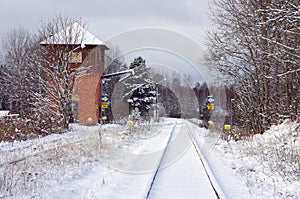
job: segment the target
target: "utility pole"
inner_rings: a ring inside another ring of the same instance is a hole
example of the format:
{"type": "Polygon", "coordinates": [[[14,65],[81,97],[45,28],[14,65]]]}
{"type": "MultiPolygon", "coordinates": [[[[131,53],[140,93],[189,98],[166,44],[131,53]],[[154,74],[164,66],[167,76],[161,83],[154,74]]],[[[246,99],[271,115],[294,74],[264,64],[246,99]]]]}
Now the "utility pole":
{"type": "Polygon", "coordinates": [[[233,103],[235,99],[230,99],[230,106],[231,104],[230,110],[231,124],[232,127],[233,125],[233,103]]]}

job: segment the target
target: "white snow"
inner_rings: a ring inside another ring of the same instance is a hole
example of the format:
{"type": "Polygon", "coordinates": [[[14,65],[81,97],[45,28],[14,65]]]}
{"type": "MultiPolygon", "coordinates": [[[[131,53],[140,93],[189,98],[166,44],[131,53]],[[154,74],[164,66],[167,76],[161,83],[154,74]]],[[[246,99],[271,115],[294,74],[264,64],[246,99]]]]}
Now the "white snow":
{"type": "MultiPolygon", "coordinates": [[[[87,126],[74,125],[73,131],[63,134],[52,135],[34,140],[10,143],[0,143],[0,173],[0,198],[145,198],[145,192],[158,160],[154,158],[162,149],[165,144],[168,130],[177,122],[179,126],[186,122],[181,120],[168,120],[154,125],[150,128],[146,126],[134,127],[130,131],[128,126],[119,125],[87,126]],[[15,160],[20,162],[11,163],[15,160]]],[[[273,127],[263,135],[257,135],[250,139],[237,142],[227,142],[219,139],[219,135],[191,124],[188,124],[197,140],[200,149],[205,159],[205,164],[210,168],[209,172],[213,175],[213,182],[218,183],[219,187],[227,198],[300,198],[299,167],[299,153],[299,124],[288,122],[273,127]]],[[[182,149],[176,150],[178,158],[165,165],[172,170],[164,170],[184,180],[192,179],[193,174],[198,171],[196,166],[188,169],[183,166],[190,160],[193,154],[182,138],[181,143],[182,149]],[[190,173],[184,175],[185,170],[190,173]]],[[[177,180],[165,179],[165,182],[159,182],[169,187],[174,195],[181,190],[188,190],[192,187],[174,188],[177,180]]],[[[155,193],[162,196],[167,193],[155,193]]],[[[186,196],[191,196],[194,194],[189,192],[186,196]]],[[[160,175],[167,175],[165,172],[160,175]]]]}
{"type": "Polygon", "coordinates": [[[9,113],[9,111],[2,111],[1,109],[0,114],[0,119],[3,118],[3,117],[8,115],[9,113]]]}
{"type": "Polygon", "coordinates": [[[45,40],[40,43],[40,44],[44,45],[49,44],[57,44],[61,45],[72,44],[81,45],[82,47],[85,45],[98,45],[105,46],[108,50],[108,46],[102,41],[88,31],[82,27],[79,23],[75,22],[75,23],[63,30],[51,36],[45,40]],[[71,37],[71,40],[67,39],[71,37]]]}
{"type": "Polygon", "coordinates": [[[178,131],[172,143],[166,152],[167,155],[164,163],[163,161],[162,163],[165,168],[164,168],[157,173],[156,179],[153,185],[150,193],[148,198],[159,198],[163,199],[170,198],[217,198],[212,187],[211,186],[209,180],[206,175],[205,169],[203,167],[196,151],[193,145],[189,136],[188,131],[185,124],[180,128],[175,129],[178,131]]]}
{"type": "Polygon", "coordinates": [[[253,198],[300,198],[300,124],[287,121],[286,120],[283,124],[273,127],[262,135],[256,135],[249,139],[236,142],[231,141],[228,145],[225,141],[220,141],[217,149],[221,151],[221,156],[225,156],[227,160],[230,160],[230,165],[243,180],[248,187],[253,198]]]}

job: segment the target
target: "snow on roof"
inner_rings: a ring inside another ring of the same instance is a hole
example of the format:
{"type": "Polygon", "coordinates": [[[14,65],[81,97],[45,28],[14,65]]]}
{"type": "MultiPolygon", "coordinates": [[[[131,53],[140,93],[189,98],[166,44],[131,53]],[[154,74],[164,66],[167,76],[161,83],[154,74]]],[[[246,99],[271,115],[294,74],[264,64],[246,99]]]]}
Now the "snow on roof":
{"type": "Polygon", "coordinates": [[[65,29],[51,36],[40,43],[42,45],[48,45],[46,44],[55,45],[65,45],[69,44],[80,45],[99,45],[104,46],[107,50],[109,49],[107,45],[102,41],[85,29],[77,22],[76,21],[73,25],[69,26],[65,29]]]}
{"type": "Polygon", "coordinates": [[[9,113],[9,111],[3,110],[1,110],[0,113],[0,118],[1,118],[8,115],[9,113]]]}

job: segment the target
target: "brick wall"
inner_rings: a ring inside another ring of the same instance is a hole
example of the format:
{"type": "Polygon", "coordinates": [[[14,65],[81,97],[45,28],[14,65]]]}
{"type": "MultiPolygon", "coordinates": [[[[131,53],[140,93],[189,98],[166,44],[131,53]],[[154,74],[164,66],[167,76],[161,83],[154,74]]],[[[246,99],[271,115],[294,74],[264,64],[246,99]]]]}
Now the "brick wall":
{"type": "MultiPolygon", "coordinates": [[[[92,118],[94,124],[98,122],[99,115],[99,101],[101,90],[100,92],[99,76],[103,74],[104,68],[104,51],[106,48],[102,46],[88,45],[83,49],[78,49],[74,52],[82,52],[82,63],[72,63],[70,68],[78,68],[84,66],[93,66],[92,71],[88,72],[88,75],[81,76],[76,79],[76,86],[74,96],[75,94],[78,101],[78,113],[76,113],[76,117],[78,114],[79,123],[83,124],[87,123],[87,118],[92,118]]],[[[79,45],[71,45],[67,46],[63,45],[46,45],[47,50],[49,55],[49,59],[55,56],[56,51],[68,52],[75,48],[79,45]]]]}
{"type": "Polygon", "coordinates": [[[79,114],[79,123],[87,123],[87,118],[91,118],[93,119],[93,123],[97,123],[98,122],[99,114],[99,76],[95,74],[91,75],[88,75],[81,77],[78,78],[78,88],[77,93],[79,97],[79,114]]]}

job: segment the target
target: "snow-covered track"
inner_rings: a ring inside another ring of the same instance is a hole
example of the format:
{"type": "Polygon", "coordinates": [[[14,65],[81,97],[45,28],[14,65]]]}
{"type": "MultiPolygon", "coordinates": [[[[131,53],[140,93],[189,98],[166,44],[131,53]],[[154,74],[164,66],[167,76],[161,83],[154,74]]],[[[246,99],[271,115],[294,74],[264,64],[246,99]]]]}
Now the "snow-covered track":
{"type": "Polygon", "coordinates": [[[152,179],[151,180],[150,187],[147,193],[146,199],[147,198],[149,198],[150,193],[152,189],[154,182],[161,167],[163,160],[165,157],[168,146],[170,143],[171,139],[173,135],[174,130],[176,126],[176,123],[175,123],[168,137],[166,144],[166,146],[165,146],[163,151],[158,165],[156,169],[152,179]]]}
{"type": "Polygon", "coordinates": [[[225,198],[211,171],[206,163],[193,133],[189,128],[188,123],[184,122],[179,125],[175,124],[168,138],[166,146],[162,152],[161,158],[152,178],[150,180],[149,187],[147,191],[146,198],[196,198],[225,198]],[[171,158],[167,156],[172,156],[175,150],[182,147],[173,146],[177,139],[181,139],[183,143],[189,143],[189,145],[180,158],[171,164],[166,166],[166,160],[171,158]]]}
{"type": "Polygon", "coordinates": [[[192,131],[191,131],[189,126],[187,125],[186,124],[188,132],[188,133],[191,140],[194,148],[196,151],[200,161],[205,171],[206,176],[209,181],[212,188],[213,188],[214,192],[216,195],[218,199],[223,198],[225,198],[224,194],[217,181],[215,178],[215,177],[205,160],[205,156],[202,154],[201,149],[201,148],[198,143],[195,137],[195,133],[194,135],[192,131]]]}

